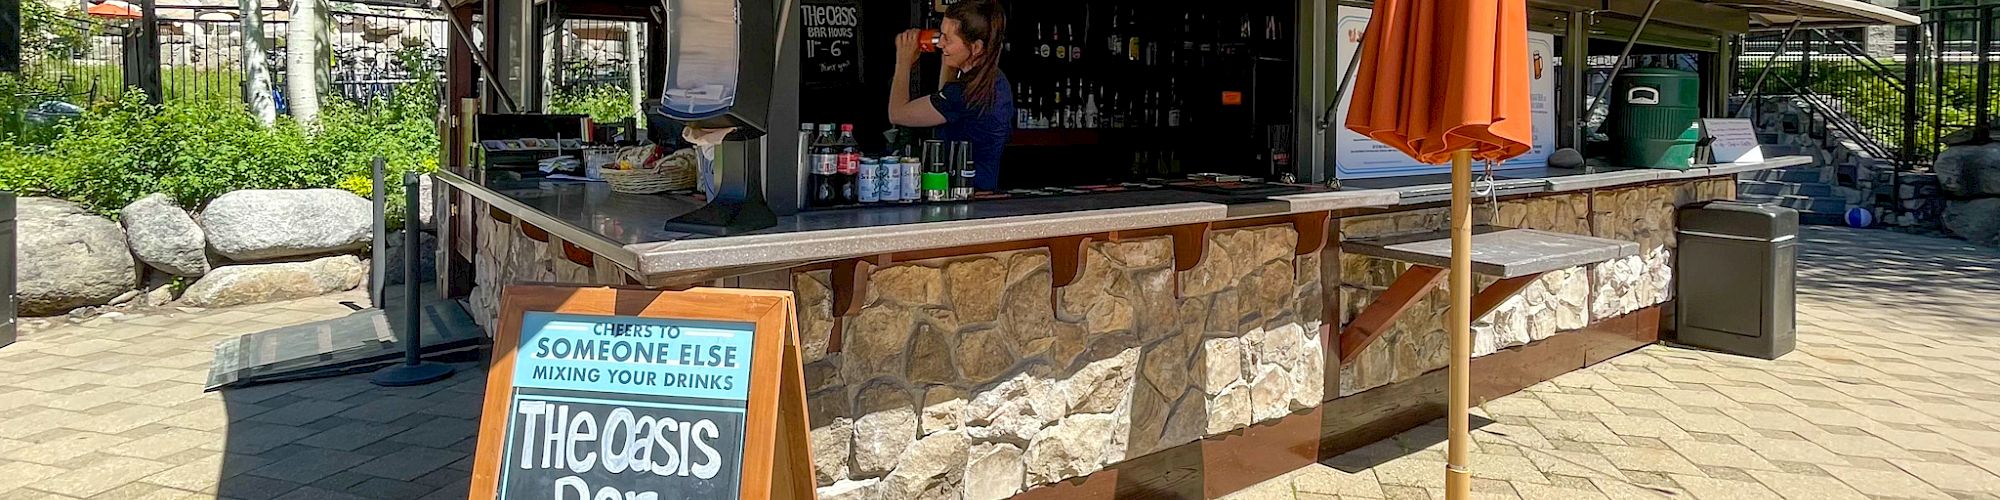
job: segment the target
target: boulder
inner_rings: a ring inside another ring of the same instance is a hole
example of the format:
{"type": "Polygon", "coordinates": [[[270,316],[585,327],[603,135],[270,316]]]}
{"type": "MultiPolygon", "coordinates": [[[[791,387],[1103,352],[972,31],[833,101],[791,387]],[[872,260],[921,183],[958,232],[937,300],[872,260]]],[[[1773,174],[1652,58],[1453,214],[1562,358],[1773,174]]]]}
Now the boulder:
{"type": "Polygon", "coordinates": [[[341,255],[322,258],[307,262],[292,262],[225,266],[214,269],[186,290],[181,299],[184,304],[196,307],[221,307],[305,298],[352,289],[364,282],[369,269],[357,256],[341,255]]]}
{"type": "MultiPolygon", "coordinates": [[[[387,235],[386,251],[383,257],[385,276],[384,281],[386,285],[400,285],[404,283],[404,235],[400,233],[387,235]]],[[[432,282],[435,278],[437,247],[437,238],[429,233],[419,232],[421,248],[418,257],[418,271],[421,282],[432,282]]]]}
{"type": "Polygon", "coordinates": [[[1950,202],[1944,214],[1944,227],[1954,234],[1974,243],[1989,246],[2000,246],[2000,198],[1983,198],[1970,200],[1955,200],[1950,202]]]}
{"type": "Polygon", "coordinates": [[[28,197],[18,199],[16,236],[18,312],[23,316],[45,316],[61,314],[78,307],[104,304],[135,288],[139,276],[127,244],[125,233],[115,221],[86,212],[79,204],[51,198],[28,197]]]}
{"type": "Polygon", "coordinates": [[[369,201],[346,191],[334,189],[312,189],[308,190],[244,190],[227,193],[210,202],[198,217],[209,244],[219,254],[235,261],[251,261],[352,251],[366,248],[372,239],[372,207],[369,201]]]}
{"type": "Polygon", "coordinates": [[[1945,191],[1955,196],[1966,197],[2000,196],[2000,142],[1982,144],[1965,144],[1949,146],[1936,158],[1933,169],[1945,191]]]}
{"type": "Polygon", "coordinates": [[[173,275],[199,278],[211,268],[206,253],[206,240],[202,231],[189,214],[164,194],[154,193],[129,204],[120,210],[120,222],[124,228],[130,250],[139,260],[152,267],[173,275]]]}

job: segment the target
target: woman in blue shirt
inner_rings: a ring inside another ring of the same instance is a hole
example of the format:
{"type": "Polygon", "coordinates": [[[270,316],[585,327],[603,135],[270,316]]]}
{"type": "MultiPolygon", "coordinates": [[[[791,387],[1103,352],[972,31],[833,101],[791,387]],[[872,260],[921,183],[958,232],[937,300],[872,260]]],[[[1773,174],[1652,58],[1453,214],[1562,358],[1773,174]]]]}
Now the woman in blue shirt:
{"type": "Polygon", "coordinates": [[[976,171],[974,188],[990,192],[998,189],[1001,154],[1010,136],[1016,118],[1011,87],[999,66],[1000,49],[1006,28],[1005,11],[995,0],[961,0],[948,10],[942,24],[940,49],[947,83],[936,93],[910,100],[910,76],[919,54],[919,30],[909,30],[897,36],[897,62],[888,101],[888,120],[895,125],[914,127],[942,127],[937,138],[950,141],[970,141],[972,161],[976,171]]]}

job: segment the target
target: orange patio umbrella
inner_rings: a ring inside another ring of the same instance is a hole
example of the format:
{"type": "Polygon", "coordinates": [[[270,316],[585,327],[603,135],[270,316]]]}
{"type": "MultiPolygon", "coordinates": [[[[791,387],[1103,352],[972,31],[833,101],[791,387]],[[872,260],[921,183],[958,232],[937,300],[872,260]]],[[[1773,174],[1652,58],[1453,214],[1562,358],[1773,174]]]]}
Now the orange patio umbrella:
{"type": "Polygon", "coordinates": [[[1469,499],[1468,432],[1471,276],[1470,163],[1473,158],[1496,163],[1527,152],[1532,141],[1526,0],[1375,0],[1374,11],[1361,44],[1360,71],[1354,86],[1346,127],[1395,148],[1423,163],[1451,162],[1452,189],[1450,211],[1452,254],[1450,277],[1450,340],[1447,499],[1469,499]]]}
{"type": "Polygon", "coordinates": [[[143,13],[126,2],[115,0],[110,0],[90,6],[86,10],[86,14],[95,17],[114,19],[140,19],[143,13]]]}

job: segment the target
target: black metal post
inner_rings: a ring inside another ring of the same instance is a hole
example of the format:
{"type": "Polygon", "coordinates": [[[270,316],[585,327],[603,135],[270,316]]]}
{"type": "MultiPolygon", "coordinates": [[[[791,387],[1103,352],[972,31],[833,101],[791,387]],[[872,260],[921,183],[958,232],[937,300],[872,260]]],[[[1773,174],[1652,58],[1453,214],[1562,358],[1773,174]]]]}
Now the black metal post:
{"type": "Polygon", "coordinates": [[[376,157],[372,163],[371,198],[374,216],[372,250],[369,287],[370,304],[377,308],[384,308],[386,285],[386,270],[389,263],[385,262],[387,239],[386,196],[388,185],[385,181],[385,160],[381,157],[376,157]]]}
{"type": "Polygon", "coordinates": [[[450,365],[439,363],[425,363],[421,358],[422,343],[421,338],[421,280],[418,274],[421,230],[421,224],[416,218],[421,206],[419,174],[412,172],[404,175],[405,198],[407,202],[403,249],[405,315],[403,347],[404,351],[404,363],[379,369],[371,378],[371,382],[377,385],[392,387],[422,385],[449,377],[456,370],[450,365]]]}
{"type": "MultiPolygon", "coordinates": [[[[1807,30],[1805,43],[1802,52],[1803,56],[1799,81],[1795,82],[1792,91],[1795,95],[1802,94],[1809,96],[1815,93],[1813,79],[1813,66],[1817,46],[1815,41],[1818,30],[1807,30]]],[[[1818,106],[1808,105],[1806,109],[1808,115],[1806,123],[1802,124],[1804,128],[1801,132],[1812,138],[1824,138],[1824,131],[1818,128],[1818,106]]],[[[1807,98],[1809,104],[1815,101],[1807,98]]]]}
{"type": "Polygon", "coordinates": [[[1905,214],[1905,205],[1902,191],[1901,174],[1906,170],[1912,170],[1918,154],[1916,142],[1919,97],[1918,99],[1921,53],[1921,49],[1924,45],[1924,30],[1922,25],[1906,27],[1904,58],[1903,126],[1899,157],[1896,168],[1892,175],[1892,194],[1891,199],[1894,205],[1890,213],[1896,215],[1900,223],[1901,216],[1905,214]]]}
{"type": "Polygon", "coordinates": [[[137,77],[136,81],[129,79],[124,83],[128,86],[137,86],[147,93],[149,102],[153,104],[163,103],[163,94],[161,76],[159,21],[156,10],[156,0],[141,0],[140,41],[140,51],[137,57],[138,68],[127,68],[128,74],[137,77]]]}
{"type": "Polygon", "coordinates": [[[1977,80],[1975,96],[1975,114],[1974,131],[1972,140],[1974,144],[1984,143],[1990,140],[1991,120],[1990,102],[1993,97],[1991,91],[1992,65],[1991,54],[1993,50],[1994,36],[1995,6],[1988,6],[1980,8],[1977,30],[1977,40],[1975,49],[1978,53],[1977,80]]]}

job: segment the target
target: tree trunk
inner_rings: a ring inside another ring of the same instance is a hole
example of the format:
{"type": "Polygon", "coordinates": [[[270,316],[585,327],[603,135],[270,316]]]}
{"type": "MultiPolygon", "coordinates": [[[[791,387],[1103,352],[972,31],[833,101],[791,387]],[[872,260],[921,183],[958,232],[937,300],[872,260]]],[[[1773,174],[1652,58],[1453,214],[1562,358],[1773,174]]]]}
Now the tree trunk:
{"type": "Polygon", "coordinates": [[[640,45],[640,30],[646,26],[642,23],[627,23],[625,46],[625,56],[627,61],[628,79],[628,89],[630,93],[630,104],[636,124],[639,128],[644,128],[646,123],[645,112],[642,103],[646,96],[646,92],[644,88],[644,77],[640,45]]]}
{"type": "Polygon", "coordinates": [[[312,128],[317,125],[323,81],[321,68],[325,60],[326,31],[322,23],[325,10],[324,0],[293,0],[291,8],[287,37],[287,96],[291,115],[298,121],[312,128]]]}
{"type": "Polygon", "coordinates": [[[275,121],[276,111],[261,15],[261,0],[239,0],[239,7],[242,14],[242,51],[241,56],[245,78],[244,97],[252,113],[263,126],[270,127],[275,121]]]}

